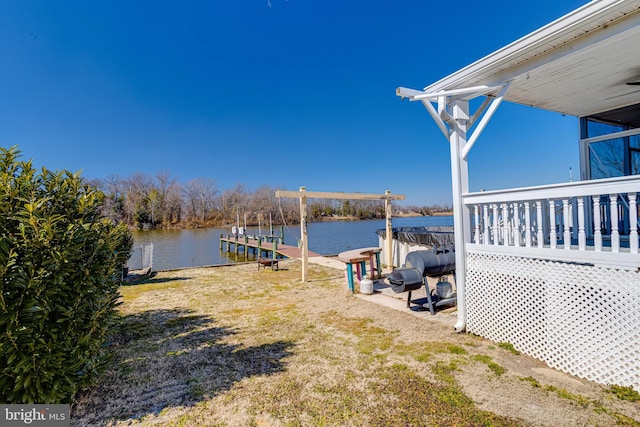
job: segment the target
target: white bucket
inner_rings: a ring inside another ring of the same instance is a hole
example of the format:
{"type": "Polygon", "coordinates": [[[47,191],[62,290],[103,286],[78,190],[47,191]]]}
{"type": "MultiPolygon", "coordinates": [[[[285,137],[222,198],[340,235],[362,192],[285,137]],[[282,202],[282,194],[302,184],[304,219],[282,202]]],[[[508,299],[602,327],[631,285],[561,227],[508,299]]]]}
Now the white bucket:
{"type": "Polygon", "coordinates": [[[360,293],[369,295],[373,294],[374,289],[373,288],[373,281],[365,277],[360,281],[360,293]]]}
{"type": "Polygon", "coordinates": [[[453,294],[452,288],[452,284],[450,282],[446,281],[439,281],[436,285],[436,293],[439,297],[443,299],[446,298],[450,298],[453,294]]]}

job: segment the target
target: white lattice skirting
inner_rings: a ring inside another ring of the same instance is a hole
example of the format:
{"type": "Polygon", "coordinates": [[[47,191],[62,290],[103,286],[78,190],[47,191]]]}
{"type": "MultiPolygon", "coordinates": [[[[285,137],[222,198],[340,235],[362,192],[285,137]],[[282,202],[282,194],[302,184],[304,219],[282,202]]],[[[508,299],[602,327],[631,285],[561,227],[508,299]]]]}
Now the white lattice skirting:
{"type": "Polygon", "coordinates": [[[551,367],[598,383],[631,386],[640,391],[640,272],[480,252],[468,251],[466,289],[467,331],[498,342],[509,342],[519,351],[544,361],[551,367]]]}

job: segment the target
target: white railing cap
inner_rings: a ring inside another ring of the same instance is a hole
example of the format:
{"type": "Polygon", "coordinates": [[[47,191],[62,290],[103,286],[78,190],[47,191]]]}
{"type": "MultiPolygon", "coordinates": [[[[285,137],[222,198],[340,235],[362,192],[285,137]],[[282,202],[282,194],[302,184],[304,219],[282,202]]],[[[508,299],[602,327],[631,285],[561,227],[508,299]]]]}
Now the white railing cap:
{"type": "Polygon", "coordinates": [[[471,204],[548,199],[556,199],[576,197],[640,192],[640,175],[629,176],[585,181],[580,181],[510,189],[476,192],[463,194],[464,204],[471,204]]]}

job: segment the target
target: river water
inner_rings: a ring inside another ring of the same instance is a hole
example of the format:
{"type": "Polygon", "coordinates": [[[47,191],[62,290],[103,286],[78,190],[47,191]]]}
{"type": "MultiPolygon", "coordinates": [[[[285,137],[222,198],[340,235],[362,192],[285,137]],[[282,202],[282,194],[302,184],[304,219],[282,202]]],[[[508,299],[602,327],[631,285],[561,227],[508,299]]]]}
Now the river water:
{"type": "MultiPolygon", "coordinates": [[[[133,269],[139,262],[141,245],[153,243],[153,269],[157,271],[178,268],[226,264],[245,261],[245,255],[241,252],[237,260],[235,254],[220,250],[220,235],[231,235],[231,228],[207,228],[205,229],[156,230],[134,232],[134,252],[129,264],[133,269]]],[[[308,223],[309,250],[324,255],[334,255],[344,251],[363,247],[378,246],[378,236],[375,231],[385,228],[385,220],[368,220],[364,221],[338,221],[316,222],[308,223]]],[[[453,226],[453,217],[448,216],[396,218],[392,220],[393,227],[453,226]]],[[[296,245],[300,237],[300,229],[299,224],[282,228],[274,226],[274,233],[278,235],[284,230],[284,244],[296,245]]],[[[247,227],[247,235],[266,235],[271,232],[268,227],[247,227]]],[[[253,255],[249,254],[248,260],[254,260],[253,255]]]]}

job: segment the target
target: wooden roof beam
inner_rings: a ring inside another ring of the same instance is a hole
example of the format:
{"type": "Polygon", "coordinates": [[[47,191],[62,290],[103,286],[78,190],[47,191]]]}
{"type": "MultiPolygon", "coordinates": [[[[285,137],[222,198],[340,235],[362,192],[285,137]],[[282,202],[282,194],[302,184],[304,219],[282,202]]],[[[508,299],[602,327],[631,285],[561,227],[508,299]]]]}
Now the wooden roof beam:
{"type": "Polygon", "coordinates": [[[306,191],[305,187],[301,187],[299,191],[276,190],[276,198],[297,198],[302,197],[322,199],[338,199],[361,200],[405,200],[405,195],[393,195],[388,190],[383,194],[350,193],[340,192],[316,192],[306,191]]]}

